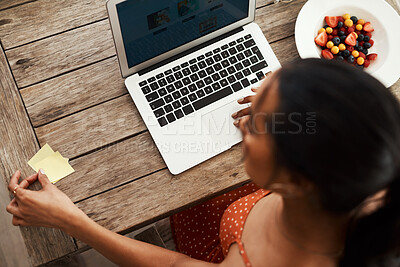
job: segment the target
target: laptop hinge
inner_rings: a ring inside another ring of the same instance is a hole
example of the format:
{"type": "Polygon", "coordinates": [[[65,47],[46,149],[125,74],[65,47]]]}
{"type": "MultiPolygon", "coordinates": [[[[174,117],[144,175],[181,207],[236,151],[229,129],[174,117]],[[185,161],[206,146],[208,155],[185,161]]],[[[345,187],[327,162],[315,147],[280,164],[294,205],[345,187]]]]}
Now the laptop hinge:
{"type": "Polygon", "coordinates": [[[169,63],[187,55],[196,51],[212,44],[228,37],[244,30],[242,26],[231,31],[219,36],[201,44],[187,50],[171,57],[155,64],[142,70],[138,72],[139,75],[143,75],[149,72],[169,63]]]}

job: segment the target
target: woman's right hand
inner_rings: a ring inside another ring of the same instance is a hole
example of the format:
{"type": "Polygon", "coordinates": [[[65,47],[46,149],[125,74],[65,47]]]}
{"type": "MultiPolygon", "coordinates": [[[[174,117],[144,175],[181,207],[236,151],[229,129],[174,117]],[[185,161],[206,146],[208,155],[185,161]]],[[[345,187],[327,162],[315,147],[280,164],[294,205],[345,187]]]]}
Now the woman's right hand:
{"type": "MultiPolygon", "coordinates": [[[[246,107],[246,108],[239,110],[239,111],[232,114],[232,118],[235,119],[234,125],[237,127],[239,127],[239,123],[240,119],[249,115],[250,115],[250,107],[246,107]]],[[[255,95],[250,95],[238,100],[238,103],[241,104],[251,104],[253,101],[255,97],[255,95]]],[[[252,88],[251,91],[257,94],[258,88],[252,88]]]]}
{"type": "Polygon", "coordinates": [[[13,224],[23,226],[41,226],[62,229],[68,233],[72,220],[77,218],[86,216],[80,209],[75,206],[68,196],[67,196],[54,185],[49,180],[45,174],[40,171],[36,174],[24,179],[20,184],[18,181],[21,175],[20,170],[14,173],[11,179],[8,187],[11,192],[14,192],[15,196],[7,207],[7,211],[13,215],[13,224]],[[38,191],[33,191],[28,189],[29,185],[37,180],[41,183],[42,189],[38,191]]]}

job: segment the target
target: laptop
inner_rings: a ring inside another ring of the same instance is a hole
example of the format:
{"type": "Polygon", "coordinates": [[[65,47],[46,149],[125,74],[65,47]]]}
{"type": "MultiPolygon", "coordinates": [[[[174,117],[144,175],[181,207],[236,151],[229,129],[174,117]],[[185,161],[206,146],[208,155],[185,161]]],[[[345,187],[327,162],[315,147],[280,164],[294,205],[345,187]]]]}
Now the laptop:
{"type": "Polygon", "coordinates": [[[237,100],[252,93],[251,88],[257,86],[267,73],[280,68],[280,64],[258,25],[254,23],[255,13],[255,0],[110,0],[106,3],[122,76],[125,78],[125,84],[138,110],[170,172],[176,175],[227,150],[242,140],[241,132],[233,125],[231,114],[245,107],[238,104],[237,100]]]}

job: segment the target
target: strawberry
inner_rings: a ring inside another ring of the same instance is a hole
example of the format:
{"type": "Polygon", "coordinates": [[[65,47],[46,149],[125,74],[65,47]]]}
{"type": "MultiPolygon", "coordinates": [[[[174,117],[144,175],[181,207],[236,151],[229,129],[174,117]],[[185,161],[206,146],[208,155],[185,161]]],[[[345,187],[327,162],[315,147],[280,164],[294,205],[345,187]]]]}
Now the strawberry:
{"type": "Polygon", "coordinates": [[[330,50],[328,49],[326,49],[322,51],[322,57],[326,59],[333,59],[334,57],[330,50]]]}
{"type": "Polygon", "coordinates": [[[373,61],[377,59],[378,55],[375,53],[371,53],[373,54],[369,54],[367,57],[367,58],[369,61],[373,61]]]}
{"type": "Polygon", "coordinates": [[[374,41],[371,39],[370,38],[369,43],[371,44],[371,48],[374,44],[374,41]]]}
{"type": "Polygon", "coordinates": [[[333,28],[337,27],[339,20],[337,16],[326,16],[325,19],[326,23],[332,28],[333,28]]]}
{"type": "Polygon", "coordinates": [[[355,26],[354,25],[350,27],[348,27],[347,32],[349,34],[355,31],[355,26]]]}
{"type": "Polygon", "coordinates": [[[355,46],[357,41],[357,38],[355,33],[353,32],[351,33],[346,37],[345,42],[347,44],[351,46],[355,46]]]}
{"type": "Polygon", "coordinates": [[[351,52],[354,51],[354,46],[347,46],[347,50],[351,52]]]}
{"type": "Polygon", "coordinates": [[[338,34],[338,29],[333,29],[332,34],[333,36],[337,36],[338,34]]]}
{"type": "Polygon", "coordinates": [[[363,52],[359,52],[359,57],[362,57],[365,61],[366,57],[366,56],[363,52]]]}
{"type": "Polygon", "coordinates": [[[365,32],[364,36],[370,36],[368,37],[372,38],[372,34],[368,32],[365,32]]]}
{"type": "Polygon", "coordinates": [[[365,68],[368,68],[370,64],[370,60],[366,59],[364,60],[364,64],[363,64],[365,68]]]}
{"type": "Polygon", "coordinates": [[[363,27],[364,31],[369,32],[373,32],[374,30],[374,29],[371,24],[370,22],[366,22],[363,27]]]}
{"type": "Polygon", "coordinates": [[[319,45],[323,47],[325,46],[328,40],[328,37],[326,32],[322,32],[315,38],[315,42],[318,46],[319,45]]]}

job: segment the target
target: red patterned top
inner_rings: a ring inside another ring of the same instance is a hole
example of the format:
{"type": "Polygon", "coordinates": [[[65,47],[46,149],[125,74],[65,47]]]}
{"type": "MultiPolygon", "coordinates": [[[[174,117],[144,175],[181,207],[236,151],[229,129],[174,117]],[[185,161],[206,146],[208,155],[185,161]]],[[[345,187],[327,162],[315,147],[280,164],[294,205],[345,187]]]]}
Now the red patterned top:
{"type": "Polygon", "coordinates": [[[225,257],[228,254],[229,248],[234,242],[238,244],[240,253],[246,265],[250,267],[251,266],[250,261],[245,251],[244,246],[241,240],[243,230],[245,222],[250,211],[255,204],[261,199],[270,193],[269,191],[263,189],[259,189],[259,190],[236,201],[230,205],[224,213],[221,220],[220,235],[222,250],[225,257]]]}
{"type": "Polygon", "coordinates": [[[238,243],[241,254],[246,266],[251,266],[250,262],[245,252],[241,239],[243,228],[247,217],[251,209],[258,201],[270,192],[258,188],[253,182],[244,186],[184,211],[171,216],[171,226],[177,251],[197,259],[217,263],[222,262],[228,252],[230,245],[234,243],[238,243]]]}

